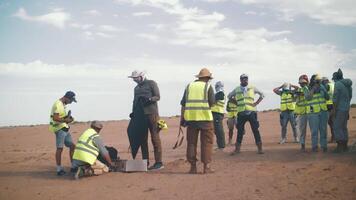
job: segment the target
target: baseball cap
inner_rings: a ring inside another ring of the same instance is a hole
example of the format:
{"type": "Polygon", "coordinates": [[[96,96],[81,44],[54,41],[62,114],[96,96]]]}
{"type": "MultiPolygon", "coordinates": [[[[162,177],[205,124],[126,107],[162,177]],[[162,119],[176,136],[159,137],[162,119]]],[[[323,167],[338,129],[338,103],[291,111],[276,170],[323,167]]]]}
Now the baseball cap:
{"type": "Polygon", "coordinates": [[[67,91],[64,96],[65,97],[74,102],[77,102],[75,98],[75,93],[72,91],[67,91]]]}

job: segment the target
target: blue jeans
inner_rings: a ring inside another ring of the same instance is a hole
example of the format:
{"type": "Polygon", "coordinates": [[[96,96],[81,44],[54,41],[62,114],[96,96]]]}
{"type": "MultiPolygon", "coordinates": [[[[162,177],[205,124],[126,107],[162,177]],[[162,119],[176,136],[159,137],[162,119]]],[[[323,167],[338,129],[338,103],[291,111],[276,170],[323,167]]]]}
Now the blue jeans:
{"type": "Polygon", "coordinates": [[[298,115],[297,118],[297,124],[300,140],[300,144],[305,144],[306,133],[306,129],[308,120],[308,116],[306,115],[298,115]]]}
{"type": "Polygon", "coordinates": [[[287,130],[287,126],[289,121],[290,123],[293,131],[293,135],[295,139],[297,136],[296,122],[294,112],[292,111],[282,111],[280,114],[281,133],[281,138],[284,139],[286,138],[287,130]]]}
{"type": "Polygon", "coordinates": [[[326,111],[322,111],[318,113],[312,113],[308,114],[309,126],[310,126],[312,143],[312,148],[316,148],[318,147],[319,135],[320,133],[320,146],[323,148],[327,148],[327,128],[328,116],[328,112],[326,111]]]}

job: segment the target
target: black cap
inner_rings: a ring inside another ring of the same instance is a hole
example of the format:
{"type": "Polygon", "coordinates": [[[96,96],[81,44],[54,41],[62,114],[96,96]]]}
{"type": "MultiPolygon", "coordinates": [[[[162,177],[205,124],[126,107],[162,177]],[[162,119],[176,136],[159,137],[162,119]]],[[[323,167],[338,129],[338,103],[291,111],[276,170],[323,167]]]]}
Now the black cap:
{"type": "Polygon", "coordinates": [[[75,98],[75,93],[72,91],[67,91],[64,96],[65,97],[72,101],[77,102],[75,98]]]}

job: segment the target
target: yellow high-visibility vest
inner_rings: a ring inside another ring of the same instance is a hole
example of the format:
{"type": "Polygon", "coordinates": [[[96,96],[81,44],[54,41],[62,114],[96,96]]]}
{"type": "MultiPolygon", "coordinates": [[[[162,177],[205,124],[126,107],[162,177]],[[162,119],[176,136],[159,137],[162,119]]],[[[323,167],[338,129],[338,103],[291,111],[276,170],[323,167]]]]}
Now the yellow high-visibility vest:
{"type": "Polygon", "coordinates": [[[89,128],[79,137],[78,142],[76,145],[75,150],[73,155],[73,159],[79,160],[87,163],[91,165],[96,161],[97,157],[99,154],[99,149],[94,145],[93,140],[94,138],[99,137],[99,135],[94,129],[90,128],[89,128]]]}
{"type": "Polygon", "coordinates": [[[333,100],[334,88],[334,83],[328,83],[329,87],[329,91],[328,92],[330,99],[326,101],[326,104],[329,105],[333,105],[333,101],[332,98],[333,100]]]}
{"type": "Polygon", "coordinates": [[[228,118],[232,118],[236,117],[238,112],[237,111],[237,107],[236,103],[229,101],[228,100],[226,111],[227,109],[227,116],[228,118]]]}
{"type": "Polygon", "coordinates": [[[225,102],[225,95],[223,100],[220,100],[216,101],[216,102],[211,108],[212,112],[214,112],[224,114],[225,102]]]}
{"type": "Polygon", "coordinates": [[[247,91],[245,95],[241,89],[241,87],[237,87],[236,90],[236,94],[235,98],[237,102],[237,110],[238,112],[249,111],[256,111],[256,109],[253,104],[254,104],[254,100],[255,96],[254,87],[252,86],[248,86],[247,89],[247,91]]]}
{"type": "Polygon", "coordinates": [[[314,93],[312,99],[308,101],[306,109],[307,113],[307,114],[312,113],[318,113],[322,111],[327,111],[326,101],[324,97],[321,96],[321,93],[314,93]]]}
{"type": "Polygon", "coordinates": [[[63,128],[69,128],[68,124],[64,122],[57,122],[53,120],[53,115],[56,113],[58,113],[60,118],[64,118],[67,114],[66,111],[65,106],[61,100],[57,100],[53,105],[51,109],[50,118],[50,123],[49,130],[54,133],[63,128]]]}
{"type": "Polygon", "coordinates": [[[305,98],[303,88],[298,88],[298,90],[296,90],[300,93],[303,93],[303,95],[298,95],[296,99],[295,113],[295,114],[299,115],[303,115],[306,114],[306,109],[308,102],[305,98]]]}
{"type": "Polygon", "coordinates": [[[209,105],[208,98],[208,91],[210,87],[210,84],[202,81],[196,81],[191,83],[187,86],[185,94],[186,94],[186,101],[184,113],[184,119],[187,121],[212,121],[213,119],[211,109],[209,105]]]}
{"type": "Polygon", "coordinates": [[[295,110],[295,103],[293,99],[293,95],[290,93],[282,92],[280,106],[280,110],[282,111],[291,110],[291,111],[295,110]]]}

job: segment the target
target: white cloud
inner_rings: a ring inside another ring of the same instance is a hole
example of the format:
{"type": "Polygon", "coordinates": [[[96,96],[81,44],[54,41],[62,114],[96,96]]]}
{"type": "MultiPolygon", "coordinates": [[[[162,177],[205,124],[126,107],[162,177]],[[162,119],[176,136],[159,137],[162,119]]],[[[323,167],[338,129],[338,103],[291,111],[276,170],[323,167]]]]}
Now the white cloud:
{"type": "Polygon", "coordinates": [[[151,12],[138,12],[131,14],[136,17],[149,16],[153,15],[152,14],[151,12]]]}
{"type": "Polygon", "coordinates": [[[95,35],[105,38],[113,38],[116,36],[113,35],[101,32],[96,32],[95,35]]]}
{"type": "Polygon", "coordinates": [[[102,13],[97,10],[94,9],[90,10],[84,11],[85,14],[93,16],[100,16],[101,14],[102,13]]]}
{"type": "Polygon", "coordinates": [[[156,35],[144,33],[137,34],[138,38],[139,37],[153,41],[157,41],[158,40],[158,36],[156,35]]]}
{"type": "MultiPolygon", "coordinates": [[[[294,21],[294,19],[300,16],[306,16],[317,21],[322,24],[331,25],[352,26],[356,26],[356,14],[355,10],[356,5],[356,1],[352,0],[312,0],[247,0],[229,0],[239,2],[243,4],[247,4],[256,5],[269,8],[278,12],[279,19],[287,21],[294,21]]],[[[202,1],[215,2],[224,2],[228,0],[200,0],[202,1]]]]}
{"type": "Polygon", "coordinates": [[[122,30],[114,26],[110,25],[100,25],[99,28],[100,31],[109,32],[118,32],[122,30]]]}
{"type": "Polygon", "coordinates": [[[28,15],[25,9],[23,8],[21,8],[13,15],[23,20],[27,21],[31,21],[43,23],[51,25],[61,29],[65,28],[66,24],[71,18],[70,14],[62,11],[56,11],[52,12],[42,15],[34,16],[28,15]]]}
{"type": "Polygon", "coordinates": [[[71,27],[80,29],[85,30],[89,29],[95,26],[92,24],[85,24],[71,23],[70,25],[71,27]]]}

